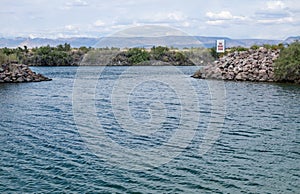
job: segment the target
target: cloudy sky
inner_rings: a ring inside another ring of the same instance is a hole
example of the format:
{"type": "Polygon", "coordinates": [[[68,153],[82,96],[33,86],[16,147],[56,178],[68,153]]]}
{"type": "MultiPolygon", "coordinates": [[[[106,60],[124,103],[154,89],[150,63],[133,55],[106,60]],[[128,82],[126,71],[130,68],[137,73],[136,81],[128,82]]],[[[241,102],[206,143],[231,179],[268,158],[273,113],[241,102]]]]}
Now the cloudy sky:
{"type": "Polygon", "coordinates": [[[146,25],[158,25],[167,26],[181,30],[191,35],[210,36],[224,36],[232,38],[255,38],[278,39],[284,39],[290,36],[300,35],[300,5],[299,0],[208,0],[109,0],[47,0],[1,0],[0,15],[0,37],[14,37],[18,36],[29,37],[47,37],[52,38],[82,36],[91,37],[100,37],[110,35],[122,30],[132,27],[146,25]]]}

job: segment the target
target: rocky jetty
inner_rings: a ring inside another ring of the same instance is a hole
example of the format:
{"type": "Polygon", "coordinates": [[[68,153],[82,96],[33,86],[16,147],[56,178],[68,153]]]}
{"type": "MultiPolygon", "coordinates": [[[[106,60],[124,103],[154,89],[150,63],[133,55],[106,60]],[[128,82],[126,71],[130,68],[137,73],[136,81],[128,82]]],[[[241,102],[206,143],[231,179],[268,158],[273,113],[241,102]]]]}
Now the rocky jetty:
{"type": "Polygon", "coordinates": [[[4,64],[0,66],[0,83],[5,83],[3,82],[12,83],[31,82],[49,81],[52,80],[40,74],[38,74],[32,71],[27,65],[21,64],[4,64]]]}
{"type": "Polygon", "coordinates": [[[260,48],[256,50],[249,49],[248,51],[236,51],[225,56],[214,62],[214,63],[204,67],[196,72],[192,77],[196,78],[207,79],[220,79],[227,80],[244,81],[267,82],[271,82],[276,81],[274,75],[274,68],[273,64],[274,60],[278,58],[280,50],[273,50],[264,48],[260,48]]]}

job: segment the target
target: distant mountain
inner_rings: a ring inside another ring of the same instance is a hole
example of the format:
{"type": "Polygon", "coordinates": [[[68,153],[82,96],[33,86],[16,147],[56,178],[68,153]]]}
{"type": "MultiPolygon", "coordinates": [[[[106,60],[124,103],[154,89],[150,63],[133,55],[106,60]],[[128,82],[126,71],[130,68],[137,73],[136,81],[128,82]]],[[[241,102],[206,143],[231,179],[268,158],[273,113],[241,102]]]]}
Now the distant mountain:
{"type": "Polygon", "coordinates": [[[25,45],[30,48],[34,47],[47,46],[45,45],[56,46],[60,44],[69,43],[70,43],[72,47],[74,47],[87,46],[87,47],[95,45],[95,43],[99,41],[99,39],[95,38],[88,38],[84,37],[76,38],[61,38],[57,39],[39,38],[27,38],[20,37],[16,38],[0,38],[0,47],[8,47],[13,48],[18,47],[22,47],[25,45]]]}
{"type": "Polygon", "coordinates": [[[276,44],[281,43],[288,44],[296,40],[300,40],[300,36],[290,37],[284,40],[278,40],[256,39],[231,39],[227,37],[211,37],[197,36],[193,37],[189,36],[164,36],[162,37],[115,37],[93,38],[82,37],[66,38],[51,39],[47,38],[25,38],[21,37],[13,38],[0,38],[0,47],[10,47],[8,48],[22,47],[25,45],[30,48],[35,47],[50,45],[51,46],[56,46],[60,44],[69,43],[73,47],[78,47],[82,46],[91,47],[116,47],[120,48],[129,47],[143,47],[147,48],[160,45],[163,46],[172,46],[177,48],[192,47],[197,47],[202,46],[208,48],[214,47],[216,39],[224,39],[227,47],[240,46],[245,47],[249,47],[255,44],[257,45],[270,44],[276,44]]]}
{"type": "Polygon", "coordinates": [[[225,37],[207,37],[197,36],[197,39],[202,42],[205,47],[210,48],[215,46],[215,41],[218,39],[224,39],[225,41],[226,47],[232,47],[237,46],[246,47],[250,47],[255,44],[257,45],[270,44],[278,44],[281,42],[283,42],[283,40],[277,40],[259,39],[232,39],[225,37]]]}
{"type": "Polygon", "coordinates": [[[293,36],[295,37],[290,37],[286,39],[285,39],[283,43],[285,44],[289,44],[297,40],[300,41],[300,36],[293,36]]]}
{"type": "Polygon", "coordinates": [[[25,39],[26,41],[26,38],[22,38],[19,37],[15,38],[0,38],[0,47],[13,47],[11,48],[18,47],[25,39]]]}

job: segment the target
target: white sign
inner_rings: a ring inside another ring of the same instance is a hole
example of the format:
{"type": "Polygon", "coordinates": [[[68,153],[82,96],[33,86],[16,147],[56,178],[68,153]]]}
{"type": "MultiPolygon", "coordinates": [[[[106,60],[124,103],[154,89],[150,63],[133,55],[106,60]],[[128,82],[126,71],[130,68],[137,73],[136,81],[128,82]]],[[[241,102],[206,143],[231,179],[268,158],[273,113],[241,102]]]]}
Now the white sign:
{"type": "Polygon", "coordinates": [[[225,52],[225,40],[217,40],[216,43],[216,51],[217,53],[221,53],[225,52]]]}

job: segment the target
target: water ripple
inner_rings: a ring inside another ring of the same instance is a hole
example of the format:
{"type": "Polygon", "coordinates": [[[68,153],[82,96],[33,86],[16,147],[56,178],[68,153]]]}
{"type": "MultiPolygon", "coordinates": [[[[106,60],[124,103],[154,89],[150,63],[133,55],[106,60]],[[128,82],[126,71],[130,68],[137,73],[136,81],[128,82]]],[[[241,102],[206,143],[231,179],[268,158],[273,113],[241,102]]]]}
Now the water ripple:
{"type": "MultiPolygon", "coordinates": [[[[241,82],[226,82],[226,113],[222,131],[217,141],[206,155],[199,155],[210,118],[212,123],[222,124],[210,116],[215,112],[215,116],[220,116],[212,106],[208,85],[205,80],[194,80],[187,76],[181,79],[175,74],[170,74],[162,67],[159,75],[150,67],[137,67],[143,72],[141,76],[168,76],[179,85],[188,79],[198,93],[199,108],[191,110],[183,108],[192,121],[196,113],[200,114],[196,130],[188,129],[186,133],[195,133],[194,138],[184,147],[180,144],[171,144],[167,142],[179,127],[189,127],[180,121],[181,102],[174,91],[167,88],[165,84],[146,82],[135,90],[129,100],[132,117],[139,123],[148,122],[152,111],[166,111],[167,115],[162,122],[161,128],[146,135],[137,134],[129,129],[124,129],[115,116],[111,102],[111,92],[115,81],[127,67],[106,67],[96,89],[95,104],[98,119],[108,138],[127,148],[141,150],[147,153],[147,149],[156,148],[164,144],[171,150],[184,149],[174,159],[160,166],[141,171],[120,168],[107,162],[104,156],[112,152],[112,147],[107,147],[101,155],[96,155],[86,144],[77,128],[89,126],[85,123],[74,123],[72,107],[72,96],[73,84],[77,67],[34,67],[35,70],[53,78],[52,82],[0,85],[0,193],[7,193],[295,193],[299,192],[300,172],[300,143],[299,139],[300,125],[300,86],[289,84],[268,84],[241,82]],[[163,101],[164,107],[154,103],[163,101]]],[[[182,72],[193,72],[195,67],[181,67],[182,72]]],[[[86,67],[87,71],[96,70],[100,67],[86,67]]],[[[87,113],[86,118],[92,117],[92,113],[87,113]]],[[[139,75],[131,74],[124,79],[139,75]]],[[[177,139],[181,141],[187,141],[182,137],[177,139]]],[[[98,142],[104,146],[107,142],[98,142]]],[[[195,98],[189,103],[196,103],[195,98]]]]}

